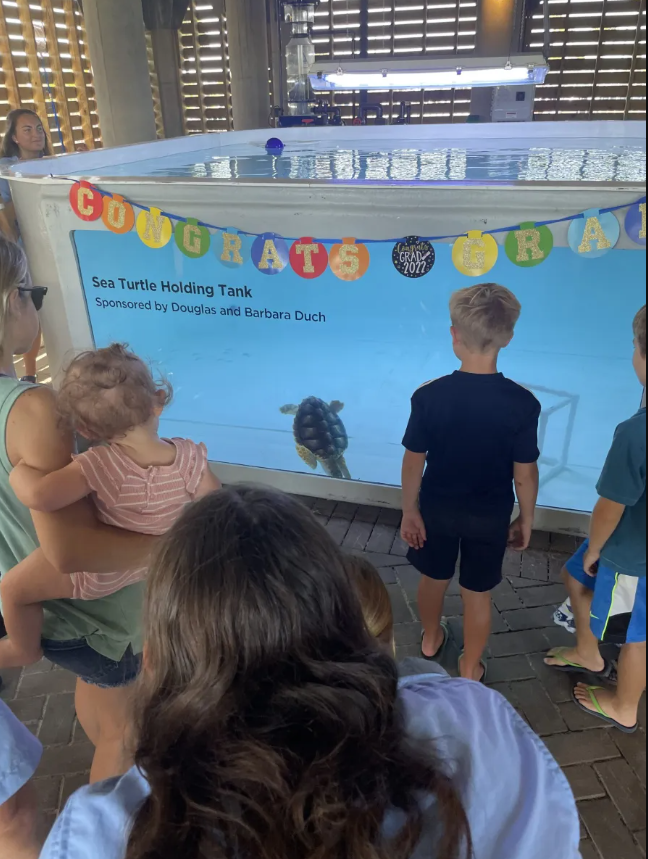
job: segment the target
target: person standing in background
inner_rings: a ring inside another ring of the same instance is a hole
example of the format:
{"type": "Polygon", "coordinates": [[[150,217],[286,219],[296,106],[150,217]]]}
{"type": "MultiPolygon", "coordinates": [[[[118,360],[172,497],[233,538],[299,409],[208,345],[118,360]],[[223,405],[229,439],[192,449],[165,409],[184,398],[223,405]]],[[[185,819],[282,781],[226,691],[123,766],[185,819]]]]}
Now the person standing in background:
{"type": "MultiPolygon", "coordinates": [[[[19,233],[8,181],[1,176],[2,169],[12,165],[17,162],[33,160],[52,155],[52,149],[44,127],[39,117],[34,111],[27,109],[16,109],[9,114],[6,121],[6,131],[0,151],[0,232],[14,241],[18,241],[19,233]]],[[[41,346],[41,330],[31,348],[23,357],[26,374],[23,381],[35,383],[37,379],[37,360],[41,346]]]]}

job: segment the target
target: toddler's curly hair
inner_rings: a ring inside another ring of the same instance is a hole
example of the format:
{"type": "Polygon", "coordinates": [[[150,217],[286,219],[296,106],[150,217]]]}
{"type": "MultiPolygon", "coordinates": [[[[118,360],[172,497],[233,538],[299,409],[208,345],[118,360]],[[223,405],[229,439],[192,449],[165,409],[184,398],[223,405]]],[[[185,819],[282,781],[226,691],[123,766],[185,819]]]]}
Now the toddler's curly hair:
{"type": "Polygon", "coordinates": [[[68,367],[58,398],[58,411],[61,422],[69,428],[79,432],[91,441],[110,441],[122,438],[130,431],[149,422],[153,417],[157,409],[166,407],[172,400],[172,388],[166,380],[155,380],[149,367],[124,344],[114,344],[109,347],[83,353],[74,359],[68,367]]]}

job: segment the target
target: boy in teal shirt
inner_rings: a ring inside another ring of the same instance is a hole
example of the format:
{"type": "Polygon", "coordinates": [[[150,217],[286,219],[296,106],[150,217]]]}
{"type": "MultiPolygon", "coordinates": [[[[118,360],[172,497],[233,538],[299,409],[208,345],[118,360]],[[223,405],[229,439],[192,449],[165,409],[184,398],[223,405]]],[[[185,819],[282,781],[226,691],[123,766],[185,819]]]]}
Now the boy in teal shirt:
{"type": "MultiPolygon", "coordinates": [[[[618,640],[617,625],[622,622],[624,645],[619,665],[619,683],[616,691],[579,683],[574,690],[574,700],[581,709],[627,733],[635,733],[638,727],[638,708],[646,686],[646,489],[647,477],[646,454],[646,409],[642,407],[637,414],[619,426],[597,488],[600,498],[593,515],[589,539],[566,567],[566,580],[574,611],[577,631],[577,645],[575,649],[559,648],[551,651],[546,661],[549,666],[565,671],[584,669],[605,678],[610,672],[600,653],[599,641],[618,640]]],[[[637,315],[634,324],[635,342],[634,367],[642,385],[646,387],[647,327],[646,306],[637,315]]]]}

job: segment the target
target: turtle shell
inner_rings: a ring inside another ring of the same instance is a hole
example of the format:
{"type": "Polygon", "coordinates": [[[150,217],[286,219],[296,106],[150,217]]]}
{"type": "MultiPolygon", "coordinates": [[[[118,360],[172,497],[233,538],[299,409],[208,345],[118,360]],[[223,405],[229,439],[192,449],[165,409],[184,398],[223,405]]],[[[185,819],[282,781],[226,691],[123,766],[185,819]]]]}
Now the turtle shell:
{"type": "Polygon", "coordinates": [[[317,457],[319,461],[338,458],[347,450],[349,442],[346,429],[339,415],[324,401],[315,397],[311,397],[304,400],[298,410],[294,423],[294,433],[297,444],[303,446],[317,457]]]}

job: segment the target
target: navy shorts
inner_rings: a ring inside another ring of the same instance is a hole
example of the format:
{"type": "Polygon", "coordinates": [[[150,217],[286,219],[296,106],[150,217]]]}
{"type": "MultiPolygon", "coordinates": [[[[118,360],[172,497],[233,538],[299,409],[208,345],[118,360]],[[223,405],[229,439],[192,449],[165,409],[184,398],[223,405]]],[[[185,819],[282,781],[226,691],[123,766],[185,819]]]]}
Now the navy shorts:
{"type": "Polygon", "coordinates": [[[114,689],[132,685],[140,672],[142,661],[141,655],[135,655],[130,647],[120,662],[114,661],[98,653],[89,646],[85,640],[65,641],[61,642],[48,640],[43,640],[42,645],[45,657],[54,664],[73,673],[86,684],[105,689],[114,689]]]}
{"type": "Polygon", "coordinates": [[[504,560],[507,549],[512,511],[483,515],[456,513],[427,507],[423,504],[421,510],[426,527],[427,541],[422,550],[409,549],[408,560],[423,575],[438,581],[450,581],[455,575],[459,563],[460,584],[463,589],[478,593],[491,592],[502,582],[504,560]]]}

